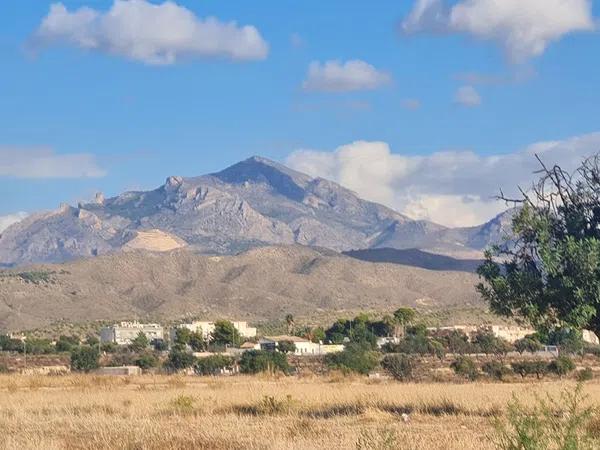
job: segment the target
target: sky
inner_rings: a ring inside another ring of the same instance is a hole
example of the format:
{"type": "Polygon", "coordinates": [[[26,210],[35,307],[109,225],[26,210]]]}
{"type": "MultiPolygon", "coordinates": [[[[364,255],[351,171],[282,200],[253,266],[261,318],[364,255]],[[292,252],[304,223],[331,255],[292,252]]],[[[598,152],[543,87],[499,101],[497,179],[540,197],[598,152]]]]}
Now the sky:
{"type": "Polygon", "coordinates": [[[600,150],[600,2],[595,0],[326,0],[250,2],[246,0],[69,0],[36,2],[0,2],[0,230],[31,213],[91,199],[99,190],[109,197],[128,190],[154,189],[170,175],[193,176],[214,172],[253,155],[268,157],[305,172],[337,181],[365,198],[388,205],[410,216],[452,226],[471,226],[486,221],[506,207],[494,198],[502,188],[508,194],[533,181],[537,155],[548,163],[573,169],[582,159],[600,150]]]}

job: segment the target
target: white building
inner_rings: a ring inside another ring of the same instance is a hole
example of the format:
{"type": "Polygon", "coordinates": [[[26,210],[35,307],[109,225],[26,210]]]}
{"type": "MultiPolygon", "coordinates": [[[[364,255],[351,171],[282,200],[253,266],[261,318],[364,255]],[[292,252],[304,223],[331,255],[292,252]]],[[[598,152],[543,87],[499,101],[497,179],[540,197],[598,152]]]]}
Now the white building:
{"type": "MultiPolygon", "coordinates": [[[[207,321],[195,321],[190,323],[184,323],[171,330],[170,336],[172,341],[175,339],[176,332],[178,328],[186,328],[193,332],[198,332],[202,334],[203,338],[208,340],[215,329],[215,322],[207,321]]],[[[252,338],[256,337],[257,329],[252,327],[249,327],[247,322],[243,321],[231,321],[234,327],[243,338],[252,338]]]]}
{"type": "Polygon", "coordinates": [[[138,336],[141,331],[148,339],[150,341],[157,339],[164,339],[164,330],[161,325],[152,323],[146,324],[135,321],[133,322],[123,322],[107,327],[102,328],[100,334],[101,342],[112,342],[121,345],[128,345],[138,336]]]}
{"type": "Polygon", "coordinates": [[[294,354],[298,356],[302,356],[321,355],[343,351],[344,347],[343,345],[326,345],[319,343],[315,343],[306,339],[296,336],[282,335],[280,336],[276,336],[264,337],[259,340],[260,349],[263,350],[273,351],[277,349],[279,342],[286,341],[293,342],[295,346],[295,350],[294,354]]]}

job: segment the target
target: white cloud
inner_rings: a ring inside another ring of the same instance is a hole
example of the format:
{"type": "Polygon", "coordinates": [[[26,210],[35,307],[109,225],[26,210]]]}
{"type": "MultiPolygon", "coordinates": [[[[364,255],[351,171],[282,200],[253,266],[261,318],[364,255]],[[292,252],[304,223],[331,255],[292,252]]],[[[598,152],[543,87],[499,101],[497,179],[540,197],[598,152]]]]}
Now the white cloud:
{"type": "Polygon", "coordinates": [[[1,216],[0,217],[0,233],[1,233],[13,224],[18,222],[22,220],[28,216],[28,214],[24,212],[17,212],[17,213],[1,216]]]}
{"type": "Polygon", "coordinates": [[[421,104],[420,100],[416,99],[404,99],[401,103],[402,107],[406,109],[412,110],[416,110],[420,108],[421,104]]]}
{"type": "Polygon", "coordinates": [[[266,58],[268,51],[268,45],[254,26],[238,26],[236,22],[224,23],[213,17],[203,19],[198,17],[191,11],[169,0],[157,5],[145,0],[115,0],[109,11],[103,12],[85,6],[71,12],[61,3],[52,4],[49,13],[43,20],[33,38],[34,46],[41,47],[58,44],[69,45],[92,51],[97,51],[117,55],[149,64],[172,64],[185,57],[224,57],[234,60],[260,60],[266,58]]]}
{"type": "Polygon", "coordinates": [[[338,92],[365,90],[373,90],[381,87],[391,82],[391,77],[388,73],[379,71],[371,65],[361,60],[350,60],[344,63],[336,60],[331,60],[322,64],[314,60],[309,66],[307,78],[303,83],[303,89],[309,91],[338,92]]]}
{"type": "Polygon", "coordinates": [[[600,132],[557,141],[536,143],[516,152],[482,156],[470,151],[446,151],[424,156],[407,156],[393,153],[387,143],[359,141],[342,146],[331,152],[300,150],[293,152],[287,159],[287,164],[294,169],[333,180],[353,190],[366,199],[387,205],[413,218],[426,219],[449,226],[470,226],[482,223],[508,207],[495,198],[502,189],[507,196],[518,196],[517,186],[528,188],[537,175],[532,173],[540,168],[533,154],[539,154],[541,158],[549,164],[559,163],[564,169],[571,171],[586,157],[600,151],[600,132]]]}
{"type": "Polygon", "coordinates": [[[66,154],[57,154],[49,149],[28,149],[6,148],[0,147],[0,177],[29,178],[91,178],[102,177],[106,175],[106,171],[99,166],[94,155],[88,153],[66,154]]]}
{"type": "Polygon", "coordinates": [[[499,44],[513,62],[521,62],[533,57],[540,56],[550,44],[559,40],[569,33],[591,31],[596,28],[592,12],[592,0],[461,0],[450,6],[443,0],[417,0],[411,12],[402,23],[402,30],[409,34],[420,32],[466,33],[478,39],[493,41],[499,44]]]}
{"type": "Polygon", "coordinates": [[[454,101],[459,104],[468,107],[475,107],[481,105],[482,100],[480,95],[474,87],[470,86],[461,86],[457,91],[454,98],[454,101]]]}

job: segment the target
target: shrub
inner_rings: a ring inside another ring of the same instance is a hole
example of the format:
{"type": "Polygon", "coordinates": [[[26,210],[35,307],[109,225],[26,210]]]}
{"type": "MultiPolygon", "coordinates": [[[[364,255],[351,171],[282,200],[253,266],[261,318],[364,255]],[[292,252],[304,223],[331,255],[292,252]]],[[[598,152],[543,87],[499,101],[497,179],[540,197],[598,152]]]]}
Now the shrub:
{"type": "Polygon", "coordinates": [[[482,353],[488,354],[505,355],[513,349],[512,345],[505,340],[501,338],[495,336],[490,332],[486,331],[482,331],[475,334],[474,342],[482,353]]]}
{"type": "Polygon", "coordinates": [[[278,351],[288,354],[289,353],[295,353],[296,349],[294,342],[290,341],[284,341],[286,340],[278,342],[277,347],[278,351]]]}
{"type": "Polygon", "coordinates": [[[479,374],[477,367],[474,360],[467,356],[459,356],[456,360],[451,363],[451,367],[457,375],[464,377],[470,380],[474,380],[478,378],[479,374]]]}
{"type": "Polygon", "coordinates": [[[145,350],[149,345],[149,341],[147,337],[144,333],[140,331],[136,337],[132,340],[129,346],[130,350],[134,352],[141,352],[145,350]]]}
{"type": "Polygon", "coordinates": [[[160,352],[168,350],[168,345],[166,341],[162,339],[154,339],[151,341],[151,345],[154,349],[156,351],[160,352]]]}
{"type": "Polygon", "coordinates": [[[567,356],[561,355],[556,359],[548,364],[548,370],[562,378],[564,376],[575,370],[576,366],[572,359],[567,356]]]}
{"type": "Polygon", "coordinates": [[[539,379],[543,378],[543,376],[547,373],[548,369],[548,365],[545,361],[541,360],[530,360],[526,361],[515,362],[511,364],[513,371],[518,374],[523,378],[529,375],[535,375],[539,379]]]}
{"type": "Polygon", "coordinates": [[[579,450],[598,448],[591,432],[592,419],[594,410],[584,405],[586,399],[582,394],[582,387],[580,383],[573,392],[564,390],[558,399],[549,396],[545,399],[538,399],[537,404],[533,407],[521,403],[515,398],[509,403],[505,421],[497,419],[495,423],[495,435],[493,439],[500,450],[544,450],[548,449],[579,450]]]}
{"type": "Polygon", "coordinates": [[[71,352],[72,349],[79,346],[80,342],[79,338],[74,336],[67,336],[61,335],[57,341],[54,349],[58,352],[71,352]]]}
{"type": "Polygon", "coordinates": [[[193,366],[196,360],[196,358],[190,353],[185,350],[185,348],[179,345],[175,345],[171,350],[166,361],[165,362],[164,367],[171,371],[176,371],[188,368],[193,366]]]}
{"type": "Polygon", "coordinates": [[[526,337],[515,341],[514,345],[516,350],[521,354],[525,352],[534,353],[543,349],[543,345],[536,339],[532,337],[526,337]]]}
{"type": "Polygon", "coordinates": [[[200,375],[214,375],[219,373],[223,369],[227,368],[232,367],[234,363],[234,359],[230,357],[223,355],[213,355],[203,358],[199,358],[194,366],[195,372],[200,375]]]}
{"type": "Polygon", "coordinates": [[[588,381],[593,379],[593,370],[589,367],[587,367],[577,372],[576,377],[577,381],[580,382],[588,381]]]}
{"type": "Polygon", "coordinates": [[[147,353],[139,356],[135,361],[135,365],[139,367],[144,370],[147,370],[158,366],[159,361],[158,360],[154,355],[147,353]]]}
{"type": "Polygon", "coordinates": [[[408,380],[412,378],[413,365],[413,361],[409,356],[404,354],[398,355],[389,355],[385,356],[382,362],[382,367],[390,373],[395,379],[400,381],[404,381],[408,380]]]}
{"type": "Polygon", "coordinates": [[[489,377],[494,378],[498,380],[503,380],[505,376],[509,375],[511,372],[510,368],[509,368],[499,361],[490,361],[485,363],[482,367],[482,371],[488,375],[489,377]]]}
{"type": "Polygon", "coordinates": [[[72,370],[86,372],[86,373],[99,367],[99,354],[97,348],[88,346],[81,346],[72,350],[71,355],[71,366],[72,370]]]}
{"type": "Polygon", "coordinates": [[[284,373],[288,373],[291,370],[287,360],[287,356],[283,353],[277,352],[272,352],[260,350],[251,350],[243,353],[240,362],[240,372],[248,374],[254,374],[262,372],[273,372],[280,371],[284,373]]]}
{"type": "Polygon", "coordinates": [[[369,346],[364,344],[351,343],[342,352],[330,354],[326,356],[326,360],[329,366],[340,369],[344,371],[355,372],[363,374],[367,374],[378,365],[378,360],[377,353],[371,350],[369,346]]]}

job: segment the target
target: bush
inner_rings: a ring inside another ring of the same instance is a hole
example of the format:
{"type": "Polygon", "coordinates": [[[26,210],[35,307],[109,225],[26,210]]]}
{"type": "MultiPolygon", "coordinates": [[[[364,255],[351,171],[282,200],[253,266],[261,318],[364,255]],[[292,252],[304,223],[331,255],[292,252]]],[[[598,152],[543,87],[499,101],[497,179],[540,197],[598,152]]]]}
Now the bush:
{"type": "Polygon", "coordinates": [[[531,360],[525,361],[515,362],[511,364],[513,371],[518,374],[523,378],[529,375],[535,375],[539,379],[544,377],[548,370],[548,365],[545,361],[541,360],[531,360]]]}
{"type": "Polygon", "coordinates": [[[548,370],[562,378],[564,376],[575,370],[576,366],[572,359],[567,356],[561,355],[556,359],[548,364],[548,370]]]}
{"type": "Polygon", "coordinates": [[[521,354],[525,352],[534,353],[543,349],[543,345],[536,339],[532,337],[526,337],[515,341],[514,345],[516,350],[521,354]]]}
{"type": "Polygon", "coordinates": [[[77,371],[82,371],[86,373],[99,367],[99,354],[97,348],[88,346],[81,346],[72,350],[71,355],[71,366],[72,370],[77,371]]]}
{"type": "Polygon", "coordinates": [[[150,343],[147,337],[144,333],[140,331],[137,336],[133,339],[129,345],[129,349],[134,352],[141,352],[145,350],[149,345],[150,343]]]}
{"type": "Polygon", "coordinates": [[[499,380],[503,380],[505,376],[509,375],[511,372],[510,368],[505,365],[499,361],[490,361],[485,363],[482,367],[482,371],[492,378],[499,380]]]}
{"type": "Polygon", "coordinates": [[[587,367],[577,372],[576,377],[577,381],[580,382],[588,381],[593,379],[593,370],[589,367],[587,367]]]}
{"type": "Polygon", "coordinates": [[[196,358],[190,353],[185,350],[185,348],[180,345],[175,345],[171,350],[166,361],[165,362],[164,367],[171,371],[176,371],[192,367],[196,361],[196,358]]]}
{"type": "Polygon", "coordinates": [[[481,331],[476,334],[474,339],[474,343],[479,349],[479,350],[487,355],[491,354],[500,355],[505,355],[513,349],[512,345],[505,340],[501,338],[494,336],[491,332],[485,331],[481,331]]]}
{"type": "Polygon", "coordinates": [[[582,387],[580,383],[573,392],[564,390],[558,399],[549,396],[544,399],[538,399],[533,408],[529,405],[522,404],[515,398],[509,403],[505,421],[498,419],[495,423],[495,433],[494,440],[497,447],[502,450],[544,450],[549,449],[580,450],[597,448],[597,442],[590,431],[594,409],[584,405],[585,399],[582,393],[582,387]]]}
{"type": "Polygon", "coordinates": [[[158,366],[159,361],[158,360],[154,355],[147,353],[148,354],[143,354],[138,357],[135,361],[135,365],[139,367],[144,370],[147,370],[158,366]]]}
{"type": "Polygon", "coordinates": [[[287,340],[289,341],[281,341],[277,343],[277,348],[280,352],[288,354],[289,353],[295,353],[296,349],[295,343],[294,342],[287,340]]]}
{"type": "Polygon", "coordinates": [[[67,336],[61,335],[57,341],[54,349],[58,352],[71,352],[72,349],[79,346],[80,342],[79,338],[74,336],[67,336]]]}
{"type": "Polygon", "coordinates": [[[459,356],[453,363],[452,361],[451,367],[457,375],[464,377],[472,381],[478,379],[479,373],[477,367],[474,360],[467,356],[459,356]]]}
{"type": "Polygon", "coordinates": [[[196,363],[194,367],[195,372],[200,375],[214,375],[219,373],[223,369],[232,367],[234,363],[234,359],[230,357],[223,355],[214,355],[203,358],[199,358],[196,363]]]}
{"type": "Polygon", "coordinates": [[[329,366],[340,369],[344,371],[355,372],[363,374],[367,374],[378,365],[378,357],[376,352],[372,351],[367,344],[361,344],[351,343],[342,352],[330,354],[326,356],[326,360],[329,366]]]}
{"type": "Polygon", "coordinates": [[[413,363],[412,359],[407,355],[402,354],[398,355],[386,355],[382,361],[382,367],[390,373],[396,380],[400,381],[404,381],[412,379],[413,363]]]}
{"type": "Polygon", "coordinates": [[[168,350],[168,345],[166,341],[162,339],[153,339],[151,342],[151,346],[153,347],[155,351],[160,352],[168,350]]]}
{"type": "Polygon", "coordinates": [[[254,374],[262,372],[273,372],[280,371],[287,374],[290,370],[286,354],[279,352],[272,352],[260,350],[251,350],[243,353],[240,362],[240,372],[248,374],[254,374]]]}

